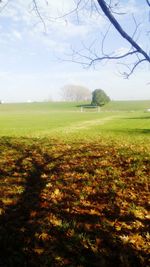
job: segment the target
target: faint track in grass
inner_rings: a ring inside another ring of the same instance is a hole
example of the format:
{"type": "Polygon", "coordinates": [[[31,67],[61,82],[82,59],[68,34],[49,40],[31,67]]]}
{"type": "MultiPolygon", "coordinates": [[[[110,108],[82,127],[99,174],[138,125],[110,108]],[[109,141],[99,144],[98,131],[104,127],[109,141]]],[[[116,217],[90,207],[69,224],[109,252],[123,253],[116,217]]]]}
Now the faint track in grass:
{"type": "Polygon", "coordinates": [[[121,117],[117,115],[113,115],[115,116],[110,116],[103,118],[91,120],[84,121],[79,123],[75,123],[66,127],[62,127],[61,130],[61,132],[69,133],[76,132],[80,130],[88,129],[89,128],[95,126],[103,125],[108,122],[112,120],[113,119],[121,117]]]}

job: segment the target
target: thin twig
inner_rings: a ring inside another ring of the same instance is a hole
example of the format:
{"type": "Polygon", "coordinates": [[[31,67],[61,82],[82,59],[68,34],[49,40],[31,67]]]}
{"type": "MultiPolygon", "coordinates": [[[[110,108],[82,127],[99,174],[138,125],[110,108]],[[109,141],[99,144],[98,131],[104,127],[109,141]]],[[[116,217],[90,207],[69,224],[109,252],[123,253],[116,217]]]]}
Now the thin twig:
{"type": "Polygon", "coordinates": [[[140,60],[134,64],[133,68],[131,69],[129,73],[124,72],[123,74],[127,80],[130,76],[131,76],[139,64],[140,64],[145,61],[148,61],[145,59],[141,59],[143,60],[140,60]]]}
{"type": "Polygon", "coordinates": [[[46,25],[44,20],[43,17],[42,17],[37,5],[36,0],[33,0],[34,8],[34,9],[36,13],[40,19],[44,27],[45,33],[46,31],[46,25]]]}
{"type": "MultiPolygon", "coordinates": [[[[10,0],[7,0],[7,1],[2,7],[0,10],[1,13],[4,9],[5,9],[8,4],[10,0]]],[[[1,0],[0,2],[2,2],[1,0]]]]}

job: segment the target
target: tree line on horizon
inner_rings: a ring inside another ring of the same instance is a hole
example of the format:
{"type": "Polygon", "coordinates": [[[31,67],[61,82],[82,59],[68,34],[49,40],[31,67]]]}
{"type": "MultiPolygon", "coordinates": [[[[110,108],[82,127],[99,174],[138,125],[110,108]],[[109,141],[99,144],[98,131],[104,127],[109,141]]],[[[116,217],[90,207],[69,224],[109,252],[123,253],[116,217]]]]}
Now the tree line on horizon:
{"type": "Polygon", "coordinates": [[[88,88],[80,85],[75,85],[69,84],[71,85],[66,85],[62,88],[61,93],[62,98],[64,101],[73,102],[79,102],[83,101],[86,102],[90,102],[92,106],[102,106],[109,102],[111,100],[104,90],[100,89],[95,89],[95,90],[91,92],[88,88]]]}

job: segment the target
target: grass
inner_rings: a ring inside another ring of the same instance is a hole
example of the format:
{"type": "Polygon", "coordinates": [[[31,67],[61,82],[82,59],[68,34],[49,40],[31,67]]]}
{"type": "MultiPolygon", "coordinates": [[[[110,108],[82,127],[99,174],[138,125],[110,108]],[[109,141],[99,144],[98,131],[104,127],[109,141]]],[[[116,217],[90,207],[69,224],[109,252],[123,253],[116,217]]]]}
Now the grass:
{"type": "Polygon", "coordinates": [[[14,267],[20,266],[43,267],[67,266],[74,267],[116,267],[149,267],[149,245],[150,239],[149,228],[149,205],[148,198],[149,194],[150,160],[150,114],[143,111],[150,105],[150,101],[143,101],[134,103],[129,102],[121,104],[113,102],[104,107],[101,112],[85,112],[81,113],[77,103],[44,103],[22,104],[10,104],[0,105],[0,222],[1,266],[14,267]],[[135,103],[136,111],[131,110],[135,103]]]}
{"type": "Polygon", "coordinates": [[[98,139],[105,136],[110,138],[110,136],[114,137],[132,139],[132,137],[137,140],[141,139],[148,140],[150,127],[149,121],[150,115],[143,110],[150,106],[150,101],[140,101],[116,102],[114,101],[105,106],[100,112],[80,112],[80,108],[78,103],[43,103],[21,104],[8,104],[0,105],[0,136],[37,137],[45,137],[45,136],[53,138],[55,136],[57,139],[70,141],[75,140],[89,140],[94,138],[98,139]]]}
{"type": "Polygon", "coordinates": [[[143,101],[112,101],[107,104],[107,106],[104,106],[103,110],[120,111],[126,111],[130,112],[139,111],[143,112],[144,110],[149,108],[150,106],[150,100],[145,100],[143,101]]]}

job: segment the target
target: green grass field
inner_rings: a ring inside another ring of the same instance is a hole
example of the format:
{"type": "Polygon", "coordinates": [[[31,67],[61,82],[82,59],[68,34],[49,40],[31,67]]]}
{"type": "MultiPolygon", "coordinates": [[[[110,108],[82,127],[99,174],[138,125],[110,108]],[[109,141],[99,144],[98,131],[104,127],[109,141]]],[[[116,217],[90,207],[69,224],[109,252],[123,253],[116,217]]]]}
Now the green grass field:
{"type": "Polygon", "coordinates": [[[149,212],[150,144],[150,113],[144,110],[150,107],[150,101],[113,101],[97,112],[92,111],[80,112],[80,103],[44,103],[22,104],[0,104],[0,231],[1,259],[0,266],[5,267],[85,267],[150,267],[149,256],[150,239],[149,226],[150,219],[149,212]]]}
{"type": "Polygon", "coordinates": [[[116,137],[124,139],[139,140],[148,140],[149,138],[150,125],[149,121],[150,117],[149,113],[144,112],[150,105],[150,101],[113,101],[103,107],[99,113],[86,110],[86,112],[80,112],[80,108],[78,103],[44,103],[22,104],[6,104],[0,105],[0,136],[37,137],[47,137],[59,139],[65,141],[86,140],[103,138],[108,137],[112,139],[116,137]]]}

